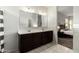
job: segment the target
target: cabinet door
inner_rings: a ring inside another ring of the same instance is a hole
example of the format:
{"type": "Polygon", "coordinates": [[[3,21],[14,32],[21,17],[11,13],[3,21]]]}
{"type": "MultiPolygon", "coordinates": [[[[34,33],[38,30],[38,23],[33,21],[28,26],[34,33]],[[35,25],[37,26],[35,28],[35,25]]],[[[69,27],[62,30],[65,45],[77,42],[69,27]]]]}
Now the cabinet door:
{"type": "Polygon", "coordinates": [[[47,43],[52,42],[53,39],[51,38],[53,37],[52,32],[48,31],[49,32],[43,32],[42,35],[42,41],[41,39],[42,44],[46,44],[47,43]]]}
{"type": "Polygon", "coordinates": [[[52,42],[53,40],[53,32],[51,31],[49,32],[48,33],[48,42],[52,42]]]}
{"type": "Polygon", "coordinates": [[[32,41],[32,47],[35,48],[40,46],[41,44],[41,34],[40,33],[36,33],[31,36],[33,36],[32,41]]]}
{"type": "Polygon", "coordinates": [[[42,44],[46,44],[48,41],[48,33],[47,32],[43,32],[42,34],[42,38],[41,42],[42,44]]]}
{"type": "Polygon", "coordinates": [[[24,35],[20,36],[22,37],[20,40],[20,52],[26,52],[32,49],[32,35],[30,34],[31,35],[27,34],[29,35],[24,35]]]}

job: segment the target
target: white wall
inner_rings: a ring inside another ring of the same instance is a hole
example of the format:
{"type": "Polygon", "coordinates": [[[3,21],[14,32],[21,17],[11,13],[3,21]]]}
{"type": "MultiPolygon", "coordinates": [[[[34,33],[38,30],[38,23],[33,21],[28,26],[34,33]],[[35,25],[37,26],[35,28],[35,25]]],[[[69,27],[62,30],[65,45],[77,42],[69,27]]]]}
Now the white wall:
{"type": "Polygon", "coordinates": [[[19,13],[19,7],[11,7],[13,6],[9,7],[3,7],[5,6],[1,7],[0,5],[0,8],[4,10],[4,26],[5,34],[4,38],[5,44],[5,48],[6,52],[10,52],[15,51],[18,49],[18,44],[17,33],[18,27],[19,13]]]}
{"type": "Polygon", "coordinates": [[[56,6],[51,6],[49,7],[48,8],[48,28],[52,30],[53,30],[53,35],[54,33],[53,38],[54,36],[54,42],[57,43],[58,42],[57,35],[57,10],[56,6]]]}
{"type": "Polygon", "coordinates": [[[66,16],[63,14],[59,12],[57,12],[57,23],[58,25],[63,24],[65,24],[65,20],[66,16]]]}
{"type": "Polygon", "coordinates": [[[77,6],[76,6],[72,9],[74,9],[73,12],[74,13],[73,16],[73,28],[74,32],[72,33],[74,33],[73,44],[73,48],[75,52],[79,52],[79,7],[77,6]]]}

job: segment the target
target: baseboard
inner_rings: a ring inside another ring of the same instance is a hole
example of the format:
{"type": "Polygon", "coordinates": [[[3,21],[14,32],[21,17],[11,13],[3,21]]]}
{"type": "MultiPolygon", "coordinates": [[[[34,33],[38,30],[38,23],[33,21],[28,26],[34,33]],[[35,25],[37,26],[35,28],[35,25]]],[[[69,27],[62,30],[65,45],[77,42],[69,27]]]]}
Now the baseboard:
{"type": "Polygon", "coordinates": [[[19,53],[19,50],[14,50],[16,51],[12,50],[9,50],[8,52],[6,49],[4,53],[19,53]]]}

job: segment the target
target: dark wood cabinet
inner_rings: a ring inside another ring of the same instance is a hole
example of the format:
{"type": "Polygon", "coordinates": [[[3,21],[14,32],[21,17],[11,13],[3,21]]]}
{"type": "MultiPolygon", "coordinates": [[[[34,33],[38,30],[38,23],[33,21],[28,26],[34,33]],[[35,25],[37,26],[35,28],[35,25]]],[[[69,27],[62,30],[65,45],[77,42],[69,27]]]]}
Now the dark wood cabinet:
{"type": "Polygon", "coordinates": [[[28,51],[32,49],[32,39],[33,41],[32,37],[33,38],[32,34],[27,34],[29,35],[25,34],[23,35],[18,36],[20,37],[19,44],[19,46],[20,52],[24,52],[28,51]],[[28,47],[28,48],[27,49],[27,47],[28,47]]]}
{"type": "Polygon", "coordinates": [[[48,41],[48,32],[43,32],[42,35],[41,43],[44,44],[46,44],[48,41]]]}
{"type": "Polygon", "coordinates": [[[41,32],[35,33],[23,34],[19,34],[19,48],[20,52],[23,52],[21,53],[29,51],[40,46],[41,46],[50,42],[52,42],[53,38],[53,32],[51,31],[47,31],[45,32],[41,32]]]}
{"type": "Polygon", "coordinates": [[[35,48],[40,46],[41,44],[40,45],[41,41],[41,33],[35,33],[31,36],[33,36],[32,40],[33,38],[31,45],[32,43],[32,47],[35,48]]]}
{"type": "Polygon", "coordinates": [[[43,32],[42,35],[42,40],[41,38],[42,45],[45,44],[46,44],[52,41],[53,37],[53,33],[50,31],[46,31],[48,32],[43,32]]]}

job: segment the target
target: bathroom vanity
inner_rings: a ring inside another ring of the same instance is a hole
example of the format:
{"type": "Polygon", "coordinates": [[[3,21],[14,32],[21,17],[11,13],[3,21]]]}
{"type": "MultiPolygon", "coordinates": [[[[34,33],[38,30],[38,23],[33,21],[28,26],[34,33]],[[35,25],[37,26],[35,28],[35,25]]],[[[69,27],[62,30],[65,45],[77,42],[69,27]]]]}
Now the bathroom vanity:
{"type": "Polygon", "coordinates": [[[27,33],[21,34],[23,33],[19,34],[18,33],[19,39],[19,51],[22,53],[26,52],[41,46],[53,41],[53,31],[45,31],[43,32],[39,32],[31,33],[27,33]]]}
{"type": "MultiPolygon", "coordinates": [[[[52,42],[53,38],[53,31],[48,28],[48,18],[47,14],[40,14],[38,9],[38,13],[36,12],[32,12],[34,13],[30,12],[26,11],[26,12],[22,10],[20,10],[19,24],[18,34],[19,38],[19,51],[23,53],[24,52],[26,52],[41,46],[50,42],[52,42]]],[[[28,8],[27,8],[28,10],[30,9],[28,8]]]]}

